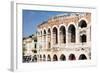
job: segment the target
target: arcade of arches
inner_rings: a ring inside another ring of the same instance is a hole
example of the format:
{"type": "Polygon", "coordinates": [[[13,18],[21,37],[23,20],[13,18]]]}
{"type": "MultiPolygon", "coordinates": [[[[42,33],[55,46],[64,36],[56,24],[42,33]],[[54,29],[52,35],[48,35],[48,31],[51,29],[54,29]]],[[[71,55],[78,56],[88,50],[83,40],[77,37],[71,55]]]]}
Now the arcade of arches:
{"type": "MultiPolygon", "coordinates": [[[[47,55],[49,54],[44,54],[47,56],[42,55],[44,56],[41,58],[43,61],[56,61],[60,60],[58,61],[74,60],[86,60],[90,58],[86,55],[88,54],[86,54],[85,55],[83,51],[83,55],[81,52],[78,56],[74,53],[75,54],[71,53],[68,55],[62,53],[59,57],[56,53],[58,49],[57,48],[61,49],[59,48],[62,47],[62,48],[65,47],[68,45],[70,46],[70,44],[74,44],[73,46],[75,46],[75,44],[83,44],[81,45],[80,49],[81,48],[84,52],[84,47],[83,47],[81,46],[83,45],[89,43],[90,41],[89,42],[90,38],[90,34],[88,30],[90,30],[90,28],[88,25],[87,21],[86,21],[82,19],[82,20],[78,22],[78,25],[76,25],[72,23],[68,25],[62,24],[59,26],[54,26],[51,28],[41,29],[43,30],[39,32],[41,33],[39,34],[41,38],[42,39],[38,39],[42,41],[43,39],[44,41],[44,46],[43,44],[41,49],[48,49],[52,50],[54,49],[56,51],[54,55],[52,56],[51,54],[47,55]],[[66,57],[67,55],[68,57],[68,58],[66,57]],[[65,45],[66,45],[66,46],[62,46],[65,45]],[[88,27],[89,29],[87,29],[88,27]]],[[[65,48],[66,50],[68,49],[66,48],[65,48]]],[[[67,53],[65,50],[64,51],[67,53]]],[[[76,53],[78,53],[77,51],[76,53]]],[[[74,48],[73,49],[74,51],[74,48]]]]}
{"type": "MultiPolygon", "coordinates": [[[[38,39],[42,41],[43,41],[44,45],[42,45],[42,48],[51,48],[54,46],[52,45],[62,44],[75,43],[79,42],[80,43],[84,43],[88,42],[87,39],[87,37],[91,34],[87,34],[88,32],[87,27],[88,29],[87,24],[87,22],[85,20],[81,20],[78,25],[73,24],[69,24],[69,26],[64,24],[60,25],[62,26],[57,27],[55,26],[51,28],[46,29],[42,29],[44,30],[39,32],[41,33],[39,34],[41,39],[38,39]]],[[[90,39],[89,37],[88,39],[90,39]]],[[[90,30],[90,27],[89,28],[90,30]]]]}
{"type": "Polygon", "coordinates": [[[59,17],[54,20],[52,18],[52,20],[40,25],[39,25],[37,33],[37,50],[38,54],[37,52],[33,57],[33,60],[34,62],[39,61],[65,61],[70,60],[68,61],[83,60],[87,60],[91,59],[91,49],[90,45],[91,41],[91,14],[89,13],[85,13],[87,14],[83,13],[85,14],[81,16],[82,15],[76,16],[70,16],[66,18],[66,17],[60,20],[59,21],[60,17],[59,17]]]}
{"type": "MultiPolygon", "coordinates": [[[[47,59],[45,54],[44,53],[42,57],[42,55],[40,55],[40,61],[47,61],[45,60],[50,61],[58,61],[58,60],[62,61],[66,61],[66,55],[62,54],[61,54],[59,58],[55,53],[52,57],[52,59],[49,53],[47,56],[47,59]]],[[[70,61],[76,60],[76,58],[75,54],[71,54],[68,56],[68,60],[72,60],[70,61]]],[[[87,58],[85,54],[80,54],[78,58],[78,60],[86,60],[87,58]]],[[[37,61],[37,58],[35,54],[34,59],[34,61],[37,61]]]]}

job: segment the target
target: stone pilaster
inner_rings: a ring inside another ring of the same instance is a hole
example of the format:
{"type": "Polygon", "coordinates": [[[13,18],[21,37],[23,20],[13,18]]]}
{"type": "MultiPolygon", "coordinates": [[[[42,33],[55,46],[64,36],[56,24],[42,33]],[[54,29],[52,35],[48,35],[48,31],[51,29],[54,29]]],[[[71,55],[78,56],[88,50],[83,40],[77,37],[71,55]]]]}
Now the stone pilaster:
{"type": "Polygon", "coordinates": [[[68,27],[66,30],[66,46],[68,46],[68,27]]]}
{"type": "Polygon", "coordinates": [[[60,33],[59,28],[57,33],[58,35],[57,34],[58,40],[57,38],[58,42],[58,45],[60,45],[60,33]]]}
{"type": "Polygon", "coordinates": [[[48,49],[48,33],[46,33],[46,39],[45,37],[46,40],[46,44],[45,42],[46,46],[46,49],[48,49]]]}
{"type": "Polygon", "coordinates": [[[53,33],[51,29],[51,49],[53,46],[53,33]]]}
{"type": "Polygon", "coordinates": [[[78,27],[77,26],[76,31],[75,35],[76,33],[76,37],[75,40],[76,38],[76,43],[79,44],[80,42],[80,36],[78,27]]]}

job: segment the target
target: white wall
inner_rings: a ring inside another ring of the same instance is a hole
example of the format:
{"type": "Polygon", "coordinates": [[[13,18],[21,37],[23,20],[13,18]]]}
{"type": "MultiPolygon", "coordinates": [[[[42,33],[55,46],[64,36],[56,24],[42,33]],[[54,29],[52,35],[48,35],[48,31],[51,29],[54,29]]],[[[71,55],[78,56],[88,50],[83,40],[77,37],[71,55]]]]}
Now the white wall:
{"type": "MultiPolygon", "coordinates": [[[[99,43],[100,39],[100,33],[99,35],[100,27],[100,21],[99,23],[100,19],[99,21],[100,17],[100,7],[99,2],[100,4],[99,0],[36,0],[34,1],[38,3],[40,2],[43,3],[49,2],[50,4],[54,3],[52,4],[64,4],[72,6],[72,5],[81,6],[87,6],[85,7],[91,6],[95,6],[97,9],[97,17],[96,17],[98,20],[96,24],[97,26],[94,28],[98,31],[94,34],[96,34],[95,37],[96,42],[94,43],[96,43],[96,47],[98,50],[98,63],[96,67],[86,67],[70,68],[65,68],[57,69],[59,68],[50,70],[49,69],[47,70],[35,70],[32,72],[37,73],[49,73],[47,72],[52,73],[99,73],[100,71],[100,51],[99,53],[100,49],[99,43]]],[[[0,29],[0,73],[10,73],[9,69],[10,65],[10,44],[11,46],[10,41],[11,43],[10,39],[11,41],[10,36],[10,31],[11,27],[10,22],[10,0],[0,0],[0,26],[1,24],[0,29]]],[[[33,0],[31,0],[33,1],[35,0],[33,0]]]]}

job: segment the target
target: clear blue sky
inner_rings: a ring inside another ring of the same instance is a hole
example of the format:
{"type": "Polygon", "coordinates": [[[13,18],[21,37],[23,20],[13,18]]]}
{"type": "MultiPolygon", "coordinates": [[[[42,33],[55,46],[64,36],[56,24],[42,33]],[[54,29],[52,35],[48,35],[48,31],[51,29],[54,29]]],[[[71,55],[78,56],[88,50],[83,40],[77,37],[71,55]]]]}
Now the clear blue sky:
{"type": "Polygon", "coordinates": [[[63,12],[48,11],[43,11],[29,10],[23,10],[23,37],[27,37],[35,33],[36,33],[37,29],[37,25],[38,25],[44,21],[47,21],[50,17],[60,14],[65,13],[63,12]]]}

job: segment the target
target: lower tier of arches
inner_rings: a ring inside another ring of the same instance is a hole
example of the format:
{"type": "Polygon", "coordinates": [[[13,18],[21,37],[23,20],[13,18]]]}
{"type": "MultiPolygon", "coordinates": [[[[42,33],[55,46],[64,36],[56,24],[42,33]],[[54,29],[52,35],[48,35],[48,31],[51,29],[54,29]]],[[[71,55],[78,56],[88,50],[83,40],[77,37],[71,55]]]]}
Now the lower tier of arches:
{"type": "Polygon", "coordinates": [[[49,61],[69,61],[82,60],[89,60],[90,59],[90,55],[88,55],[84,53],[82,53],[77,56],[76,55],[76,54],[71,53],[68,55],[62,53],[59,57],[57,54],[50,55],[52,54],[38,54],[33,56],[29,55],[31,56],[23,56],[23,62],[41,62],[44,61],[42,62],[49,61]]]}

